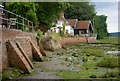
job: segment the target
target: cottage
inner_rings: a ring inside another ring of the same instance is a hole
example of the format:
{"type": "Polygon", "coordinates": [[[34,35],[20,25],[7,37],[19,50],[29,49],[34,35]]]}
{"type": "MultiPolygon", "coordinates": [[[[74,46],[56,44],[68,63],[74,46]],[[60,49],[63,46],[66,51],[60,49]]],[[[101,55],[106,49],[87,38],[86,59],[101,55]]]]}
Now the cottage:
{"type": "Polygon", "coordinates": [[[93,25],[91,21],[78,21],[78,19],[65,19],[64,14],[65,13],[62,13],[60,19],[56,21],[57,25],[56,23],[56,27],[52,27],[51,30],[52,31],[56,32],[57,33],[61,33],[59,32],[63,30],[62,29],[64,22],[66,22],[65,31],[66,34],[77,35],[90,36],[88,35],[93,34],[93,25]]]}
{"type": "MultiPolygon", "coordinates": [[[[68,34],[74,35],[74,28],[70,25],[68,20],[66,18],[65,20],[64,13],[62,13],[60,19],[56,21],[57,25],[56,23],[56,27],[52,27],[51,30],[52,31],[56,32],[57,33],[61,33],[59,32],[63,30],[62,29],[64,22],[66,22],[65,29],[65,33],[68,34]]],[[[54,23],[53,22],[53,24],[54,24],[54,23]]]]}
{"type": "Polygon", "coordinates": [[[91,21],[78,21],[75,27],[74,28],[74,35],[84,35],[93,34],[93,26],[91,21]]]}

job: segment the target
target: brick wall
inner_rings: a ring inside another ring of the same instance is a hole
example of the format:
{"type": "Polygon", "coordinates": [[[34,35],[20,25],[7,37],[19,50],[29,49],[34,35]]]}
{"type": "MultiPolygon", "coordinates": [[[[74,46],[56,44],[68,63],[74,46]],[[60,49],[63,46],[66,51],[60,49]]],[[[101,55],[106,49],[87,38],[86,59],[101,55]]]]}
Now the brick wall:
{"type": "Polygon", "coordinates": [[[96,37],[63,37],[62,36],[61,41],[62,44],[73,43],[85,43],[89,42],[96,41],[96,37]]]}
{"type": "Polygon", "coordinates": [[[3,67],[4,68],[9,66],[8,60],[8,56],[6,44],[8,40],[12,40],[19,41],[24,50],[30,59],[31,57],[32,59],[32,50],[31,45],[29,41],[31,40],[35,42],[36,42],[35,36],[36,38],[36,33],[32,33],[24,32],[20,30],[14,29],[0,28],[0,48],[2,48],[0,51],[0,71],[3,67]],[[2,59],[2,63],[1,61],[2,59]]]}

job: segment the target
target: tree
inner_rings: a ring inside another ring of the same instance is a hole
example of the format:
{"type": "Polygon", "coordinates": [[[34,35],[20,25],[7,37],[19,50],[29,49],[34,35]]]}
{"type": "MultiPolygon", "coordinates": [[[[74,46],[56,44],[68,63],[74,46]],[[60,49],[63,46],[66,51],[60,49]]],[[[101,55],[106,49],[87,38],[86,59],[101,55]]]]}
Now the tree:
{"type": "Polygon", "coordinates": [[[95,4],[88,2],[78,2],[80,3],[76,2],[71,2],[70,5],[70,7],[65,10],[65,17],[68,19],[78,19],[79,21],[88,20],[93,20],[94,16],[96,15],[95,8],[95,4]]]}
{"type": "Polygon", "coordinates": [[[98,35],[98,39],[100,39],[104,37],[108,36],[107,26],[106,19],[107,21],[107,16],[103,15],[98,15],[100,16],[95,16],[94,19],[94,30],[97,35],[98,35]]]}
{"type": "Polygon", "coordinates": [[[39,25],[40,27],[39,28],[44,32],[45,32],[52,27],[52,22],[53,22],[60,17],[60,13],[62,12],[67,8],[68,4],[69,3],[61,2],[48,2],[50,3],[46,2],[40,2],[36,5],[37,11],[37,16],[39,21],[39,25]]]}

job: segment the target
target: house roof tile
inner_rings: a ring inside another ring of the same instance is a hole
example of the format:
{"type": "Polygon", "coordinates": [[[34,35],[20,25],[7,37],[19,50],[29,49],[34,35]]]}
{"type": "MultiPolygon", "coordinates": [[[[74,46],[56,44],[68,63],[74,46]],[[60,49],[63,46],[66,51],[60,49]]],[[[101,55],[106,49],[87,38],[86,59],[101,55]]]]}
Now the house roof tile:
{"type": "Polygon", "coordinates": [[[72,27],[76,27],[75,26],[78,20],[76,19],[67,19],[67,20],[72,27]]]}
{"type": "Polygon", "coordinates": [[[90,21],[78,21],[76,25],[75,29],[88,29],[89,27],[90,21]]]}

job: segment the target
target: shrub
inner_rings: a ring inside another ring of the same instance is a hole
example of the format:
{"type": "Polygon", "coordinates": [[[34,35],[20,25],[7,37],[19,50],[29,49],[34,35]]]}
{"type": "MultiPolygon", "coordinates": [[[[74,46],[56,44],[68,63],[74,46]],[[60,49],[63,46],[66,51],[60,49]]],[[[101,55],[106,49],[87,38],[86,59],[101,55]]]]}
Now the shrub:
{"type": "Polygon", "coordinates": [[[118,57],[112,56],[113,55],[109,55],[105,56],[100,62],[98,62],[97,66],[101,67],[105,67],[110,68],[118,67],[118,57]]]}
{"type": "Polygon", "coordinates": [[[81,50],[82,53],[86,53],[92,55],[99,57],[100,57],[104,56],[104,50],[100,49],[85,49],[81,50]]]}
{"type": "Polygon", "coordinates": [[[36,33],[37,33],[36,40],[37,38],[37,45],[39,45],[40,41],[40,40],[43,36],[43,33],[39,28],[36,33]]]}
{"type": "Polygon", "coordinates": [[[101,78],[107,78],[114,77],[118,77],[118,72],[114,71],[110,71],[112,72],[107,72],[103,75],[99,76],[101,78]]]}
{"type": "Polygon", "coordinates": [[[51,32],[47,34],[49,35],[47,36],[53,37],[57,43],[60,43],[60,34],[58,33],[51,32]]]}

